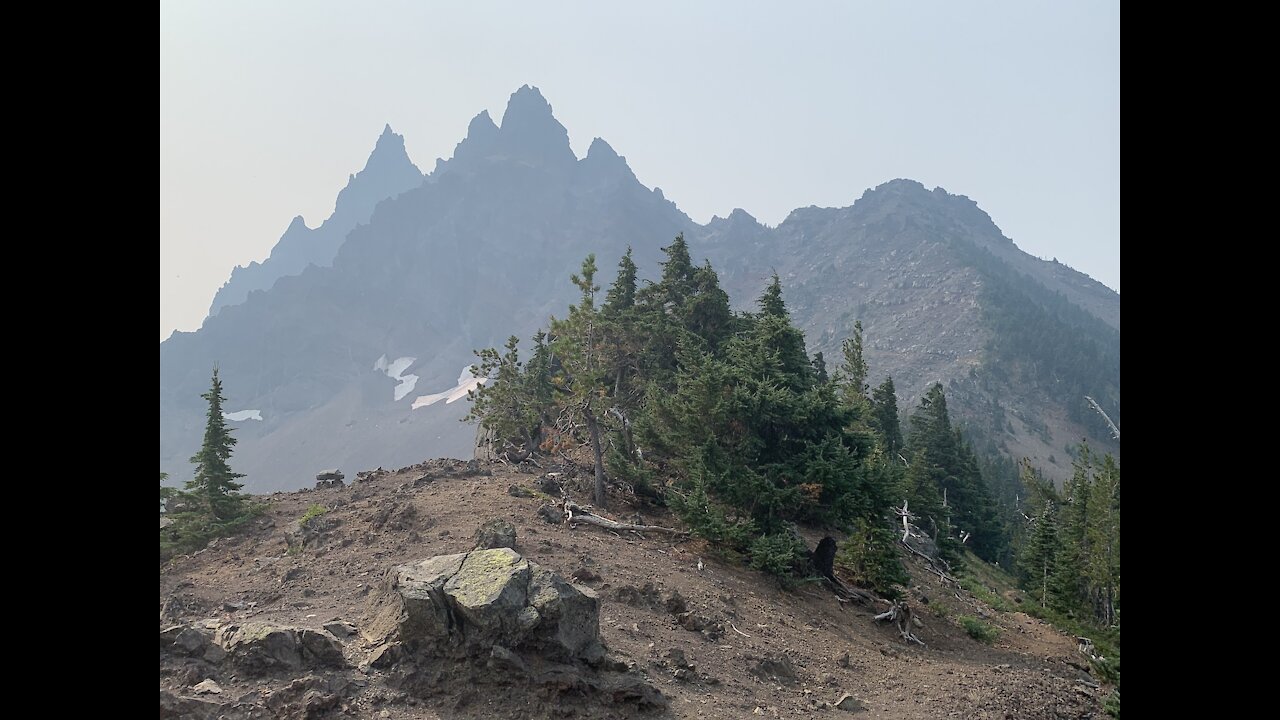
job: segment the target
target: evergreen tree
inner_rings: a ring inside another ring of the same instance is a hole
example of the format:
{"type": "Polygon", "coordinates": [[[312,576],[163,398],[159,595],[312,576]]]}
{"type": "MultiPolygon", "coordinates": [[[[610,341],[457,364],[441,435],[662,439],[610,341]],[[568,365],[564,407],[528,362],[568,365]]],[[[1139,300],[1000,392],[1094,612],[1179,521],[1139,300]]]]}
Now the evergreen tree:
{"type": "Polygon", "coordinates": [[[872,422],[884,441],[885,450],[891,457],[896,455],[904,446],[899,417],[899,411],[892,377],[887,377],[885,381],[872,392],[872,422]]]}
{"type": "Polygon", "coordinates": [[[806,351],[803,333],[793,325],[783,300],[780,280],[776,273],[758,300],[759,313],[750,326],[751,348],[739,344],[739,350],[766,352],[776,356],[776,376],[779,381],[785,382],[790,390],[800,392],[812,385],[814,380],[813,369],[806,351]]]}
{"type": "Polygon", "coordinates": [[[1086,535],[1089,547],[1088,561],[1085,567],[1085,575],[1091,590],[1090,597],[1096,619],[1105,627],[1115,623],[1120,584],[1120,509],[1119,502],[1120,480],[1119,468],[1109,453],[1095,472],[1088,500],[1086,535]]]}
{"type": "Polygon", "coordinates": [[[1083,442],[1073,464],[1073,476],[1064,483],[1061,503],[1058,510],[1059,546],[1056,561],[1056,573],[1053,583],[1053,606],[1060,611],[1071,612],[1083,607],[1088,591],[1084,570],[1090,554],[1087,534],[1089,499],[1092,488],[1091,473],[1092,459],[1088,444],[1083,442]]]}
{"type": "Polygon", "coordinates": [[[843,342],[842,346],[843,362],[840,369],[843,391],[847,402],[855,402],[865,398],[868,388],[867,382],[868,368],[863,355],[863,330],[860,320],[855,322],[854,335],[843,342]]]}
{"type": "Polygon", "coordinates": [[[535,351],[528,368],[523,367],[519,357],[518,338],[514,336],[509,337],[502,354],[492,348],[476,351],[479,362],[470,369],[474,376],[490,380],[467,393],[473,406],[463,422],[479,422],[484,429],[490,432],[500,451],[505,451],[518,441],[523,444],[522,458],[533,452],[541,437],[541,431],[551,399],[550,368],[549,352],[545,344],[545,333],[540,332],[534,337],[535,351]]]}
{"type": "Polygon", "coordinates": [[[649,286],[639,293],[640,299],[669,313],[678,313],[684,306],[685,301],[694,291],[694,268],[684,236],[682,232],[676,236],[672,244],[661,249],[666,256],[666,260],[661,263],[662,269],[660,282],[649,286]]]}
{"type": "Polygon", "coordinates": [[[632,248],[628,246],[626,252],[619,262],[619,270],[616,280],[608,292],[603,309],[605,315],[616,315],[633,309],[636,303],[637,281],[637,267],[632,258],[632,248]]]}
{"type": "Polygon", "coordinates": [[[758,304],[762,315],[783,318],[790,318],[783,299],[780,278],[775,272],[772,276],[769,284],[760,298],[758,304]]]}
{"type": "Polygon", "coordinates": [[[718,276],[708,261],[693,272],[693,292],[686,300],[681,316],[688,331],[702,340],[708,350],[714,352],[734,329],[733,315],[730,306],[728,294],[720,288],[718,276]]]}
{"type": "MultiPolygon", "coordinates": [[[[697,299],[698,284],[695,280],[695,272],[683,234],[679,234],[671,245],[661,248],[667,258],[662,263],[661,279],[638,290],[635,295],[636,314],[634,332],[638,345],[636,360],[637,374],[647,382],[654,382],[666,387],[672,384],[677,367],[677,352],[680,347],[702,339],[690,329],[691,302],[697,299]]],[[[728,302],[726,294],[723,299],[723,311],[728,314],[728,302]]],[[[703,286],[715,279],[713,273],[711,278],[701,277],[703,286]]]]}
{"type": "Polygon", "coordinates": [[[570,307],[568,316],[562,320],[552,319],[553,350],[561,365],[560,388],[567,395],[562,401],[565,407],[586,426],[593,455],[595,476],[594,503],[602,508],[607,505],[605,477],[602,418],[608,409],[607,396],[608,369],[604,343],[605,339],[599,311],[595,306],[595,296],[601,287],[594,280],[596,269],[594,254],[589,254],[582,264],[581,273],[571,276],[571,280],[579,289],[581,294],[579,303],[570,307]]]}
{"type": "Polygon", "coordinates": [[[958,461],[956,495],[952,517],[958,531],[969,533],[968,545],[976,555],[990,562],[996,562],[1006,543],[1004,529],[996,504],[982,475],[976,455],[959,430],[955,429],[955,442],[958,461]]]}
{"type": "Polygon", "coordinates": [[[631,484],[638,493],[651,495],[648,474],[638,465],[633,429],[635,417],[642,404],[644,392],[643,369],[646,343],[641,311],[636,307],[637,285],[637,269],[629,246],[620,262],[617,277],[609,290],[600,314],[601,348],[610,404],[609,413],[617,421],[606,454],[606,466],[610,473],[631,484]]]}
{"type": "Polygon", "coordinates": [[[228,522],[241,516],[244,511],[244,497],[238,492],[243,486],[235,480],[244,476],[231,470],[227,462],[237,441],[231,434],[222,411],[222,405],[225,400],[217,367],[213,371],[211,389],[200,396],[209,402],[205,432],[201,449],[190,460],[196,467],[195,477],[185,485],[192,499],[201,505],[203,511],[215,522],[228,522]]]}
{"type": "Polygon", "coordinates": [[[907,490],[911,508],[922,521],[925,528],[930,530],[944,553],[954,557],[955,550],[950,535],[951,527],[950,518],[952,497],[958,482],[955,471],[959,463],[944,394],[940,383],[935,383],[921,400],[920,405],[911,417],[912,432],[908,442],[910,453],[910,466],[906,475],[907,490]]]}
{"type": "Polygon", "coordinates": [[[1052,502],[1046,502],[1035,519],[1027,541],[1023,548],[1020,558],[1020,566],[1027,581],[1028,588],[1034,592],[1037,602],[1042,606],[1048,606],[1051,600],[1052,580],[1056,573],[1056,561],[1058,542],[1058,532],[1055,508],[1052,502]]]}
{"type": "Polygon", "coordinates": [[[911,419],[912,433],[906,444],[911,453],[911,466],[906,476],[911,506],[919,515],[928,519],[943,552],[955,558],[961,538],[952,536],[953,528],[957,533],[969,533],[975,553],[992,562],[1003,552],[1004,532],[996,505],[982,475],[976,456],[958,430],[951,425],[944,392],[940,383],[935,383],[927,392],[911,419]]]}
{"type": "Polygon", "coordinates": [[[825,359],[822,352],[818,352],[813,356],[812,365],[814,370],[816,381],[821,384],[828,383],[830,379],[826,367],[825,359]]]}

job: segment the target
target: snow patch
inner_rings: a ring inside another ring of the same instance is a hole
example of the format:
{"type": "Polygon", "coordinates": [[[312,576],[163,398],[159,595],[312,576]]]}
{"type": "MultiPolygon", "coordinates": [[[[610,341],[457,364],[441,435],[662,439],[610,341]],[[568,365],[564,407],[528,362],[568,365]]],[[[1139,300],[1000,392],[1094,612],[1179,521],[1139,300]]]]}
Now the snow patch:
{"type": "Polygon", "coordinates": [[[471,371],[471,366],[465,366],[460,375],[456,386],[442,392],[417,397],[412,404],[412,409],[428,406],[443,400],[448,404],[467,397],[468,392],[487,382],[489,378],[482,378],[474,376],[471,371]]]}
{"type": "Polygon", "coordinates": [[[408,369],[417,358],[411,357],[401,357],[389,363],[385,353],[375,363],[373,369],[382,372],[398,383],[394,390],[394,401],[399,401],[409,394],[416,386],[419,376],[411,374],[403,375],[404,371],[408,369]]]}
{"type": "Polygon", "coordinates": [[[227,420],[237,422],[247,420],[263,421],[261,411],[257,409],[249,409],[230,413],[224,412],[223,417],[227,420]]]}

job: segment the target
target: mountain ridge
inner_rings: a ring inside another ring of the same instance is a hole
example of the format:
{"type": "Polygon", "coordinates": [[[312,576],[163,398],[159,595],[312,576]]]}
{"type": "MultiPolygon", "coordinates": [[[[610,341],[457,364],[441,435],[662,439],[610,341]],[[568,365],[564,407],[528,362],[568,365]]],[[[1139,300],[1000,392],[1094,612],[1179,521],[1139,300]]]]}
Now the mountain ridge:
{"type": "Polygon", "coordinates": [[[321,225],[314,229],[307,226],[302,215],[295,216],[266,259],[260,263],[255,261],[233,269],[231,276],[216,293],[210,307],[209,316],[215,315],[224,307],[241,304],[254,291],[270,289],[279,278],[298,274],[309,265],[326,266],[331,263],[348,232],[358,224],[367,222],[377,204],[421,183],[424,177],[407,155],[403,136],[395,133],[387,123],[370,154],[363,169],[350,175],[347,184],[337,195],[334,211],[321,225]]]}
{"type": "MultiPolygon", "coordinates": [[[[524,86],[513,94],[499,127],[485,111],[474,116],[454,153],[414,187],[375,204],[367,219],[346,232],[328,267],[311,264],[211,316],[197,333],[177,333],[161,345],[161,466],[179,478],[200,431],[199,396],[214,361],[222,367],[232,411],[259,410],[265,420],[237,424],[242,440],[238,456],[255,489],[299,488],[320,467],[397,465],[428,455],[469,455],[471,430],[458,424],[462,403],[409,410],[413,398],[452,386],[475,348],[499,345],[509,334],[526,337],[573,297],[568,275],[592,251],[606,278],[627,245],[633,247],[642,273],[656,267],[659,246],[685,231],[695,260],[710,259],[737,308],[749,306],[774,268],[782,275],[787,301],[813,352],[832,353],[862,318],[875,379],[893,373],[904,411],[930,382],[940,380],[964,390],[989,433],[998,428],[992,402],[1018,419],[999,426],[1007,449],[1045,460],[1080,436],[1097,434],[1074,408],[1059,409],[1047,391],[1016,379],[987,379],[996,357],[985,290],[995,278],[1015,271],[1115,330],[1118,356],[1119,295],[1079,272],[1024,254],[973,200],[906,179],[884,182],[844,208],[796,208],[776,227],[765,226],[741,208],[699,226],[655,188],[645,187],[611,145],[597,137],[582,159],[573,154],[565,131],[536,87],[524,86]],[[393,402],[393,380],[373,368],[379,357],[412,359],[403,373],[418,375],[417,389],[393,402]],[[1008,267],[979,268],[964,248],[983,250],[1008,267]],[[1062,416],[1049,429],[1039,415],[1062,416]]],[[[1118,411],[1118,359],[1114,384],[1118,411]]]]}

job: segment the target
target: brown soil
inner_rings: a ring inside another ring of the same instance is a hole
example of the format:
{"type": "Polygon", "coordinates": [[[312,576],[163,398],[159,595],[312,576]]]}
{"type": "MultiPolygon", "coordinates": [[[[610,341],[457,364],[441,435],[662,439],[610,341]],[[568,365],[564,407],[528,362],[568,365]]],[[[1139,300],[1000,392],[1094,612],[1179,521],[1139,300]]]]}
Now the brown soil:
{"type": "MultiPolygon", "coordinates": [[[[335,618],[362,624],[368,599],[391,565],[472,549],[474,531],[489,518],[505,518],[517,528],[517,551],[567,578],[578,571],[601,597],[600,632],[611,656],[632,665],[670,700],[669,709],[652,716],[679,718],[786,718],[818,716],[876,718],[1102,718],[1100,692],[1087,687],[1073,639],[1026,615],[997,613],[962,590],[943,586],[937,576],[915,565],[911,604],[925,625],[916,631],[928,648],[904,644],[890,625],[873,623],[871,615],[886,608],[842,605],[831,592],[814,583],[786,592],[765,575],[719,557],[703,541],[616,535],[596,527],[551,525],[536,515],[546,499],[514,497],[506,492],[512,484],[535,490],[541,470],[485,464],[477,475],[462,461],[434,460],[340,488],[270,495],[271,510],[246,533],[171,562],[160,574],[161,627],[213,618],[319,628],[335,618]],[[659,602],[645,602],[644,585],[651,583],[663,599],[677,590],[693,612],[725,627],[717,638],[685,629],[659,602]],[[332,509],[325,517],[330,529],[299,551],[290,551],[286,536],[314,503],[332,509]],[[992,646],[973,641],[953,619],[959,615],[985,615],[1001,632],[992,646]],[[752,672],[765,657],[789,657],[796,679],[763,679],[752,672]],[[856,697],[867,709],[853,714],[830,706],[846,692],[856,697]],[[693,670],[677,678],[671,650],[681,650],[693,670]]],[[[473,688],[423,699],[388,688],[384,671],[356,669],[369,653],[357,635],[343,642],[352,668],[341,673],[356,682],[332,717],[444,718],[631,717],[635,711],[587,706],[552,707],[526,701],[519,693],[473,688]]],[[[282,689],[293,677],[237,678],[228,670],[214,674],[226,700],[282,689]]],[[[205,676],[162,652],[160,687],[183,696],[205,676]]],[[[618,499],[605,514],[629,522],[637,511],[618,499]]],[[[567,481],[574,498],[586,498],[586,478],[567,481]]],[[[671,516],[645,513],[642,522],[671,526],[671,516]]],[[[812,547],[822,534],[805,532],[812,547]]]]}

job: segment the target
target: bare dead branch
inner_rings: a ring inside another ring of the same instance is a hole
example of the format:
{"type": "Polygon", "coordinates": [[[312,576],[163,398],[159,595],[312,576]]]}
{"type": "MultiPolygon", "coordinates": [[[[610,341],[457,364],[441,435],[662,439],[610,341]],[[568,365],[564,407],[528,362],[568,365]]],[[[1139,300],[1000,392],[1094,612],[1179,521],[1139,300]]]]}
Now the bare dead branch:
{"type": "Polygon", "coordinates": [[[1120,430],[1106,413],[1092,397],[1085,396],[1085,398],[1088,402],[1103,418],[1109,427],[1115,439],[1118,441],[1120,440],[1120,430]]]}
{"type": "Polygon", "coordinates": [[[923,625],[904,601],[893,602],[889,610],[873,617],[874,621],[886,621],[893,622],[899,631],[901,636],[904,640],[916,643],[927,648],[926,644],[915,635],[912,627],[923,627],[923,625]]]}

